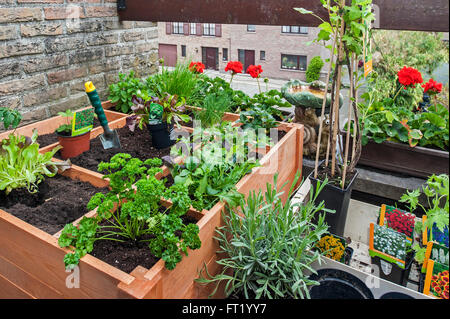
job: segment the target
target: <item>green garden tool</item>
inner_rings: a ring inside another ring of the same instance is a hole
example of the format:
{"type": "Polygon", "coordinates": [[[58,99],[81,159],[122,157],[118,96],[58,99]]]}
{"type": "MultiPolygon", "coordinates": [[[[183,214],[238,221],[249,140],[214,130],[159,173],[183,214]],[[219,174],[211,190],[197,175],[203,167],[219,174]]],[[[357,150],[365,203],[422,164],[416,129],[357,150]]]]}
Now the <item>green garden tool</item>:
{"type": "Polygon", "coordinates": [[[104,149],[117,148],[121,147],[120,141],[118,135],[116,131],[110,129],[102,106],[101,101],[95,87],[91,81],[85,82],[86,91],[91,103],[94,108],[104,132],[104,133],[100,135],[100,139],[104,148],[104,149]]]}

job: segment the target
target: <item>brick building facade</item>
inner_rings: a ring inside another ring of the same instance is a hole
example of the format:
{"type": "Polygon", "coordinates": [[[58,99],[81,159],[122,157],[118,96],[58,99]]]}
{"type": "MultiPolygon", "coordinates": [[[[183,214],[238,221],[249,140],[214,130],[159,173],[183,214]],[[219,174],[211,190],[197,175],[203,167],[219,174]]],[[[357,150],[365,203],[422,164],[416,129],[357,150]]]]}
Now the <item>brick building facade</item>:
{"type": "Polygon", "coordinates": [[[315,44],[307,45],[307,43],[316,38],[318,29],[295,26],[232,25],[166,22],[158,22],[159,53],[160,57],[165,57],[166,65],[173,66],[177,62],[188,60],[201,61],[209,68],[223,71],[228,61],[241,61],[245,67],[251,64],[261,65],[264,71],[264,77],[287,80],[292,78],[305,79],[305,70],[310,60],[315,56],[320,56],[325,60],[328,56],[328,52],[320,45],[315,44]]]}
{"type": "Polygon", "coordinates": [[[119,72],[127,72],[132,68],[145,77],[157,71],[158,49],[158,35],[156,23],[148,22],[119,22],[117,15],[116,0],[0,0],[0,105],[18,109],[23,115],[22,125],[54,115],[58,112],[68,109],[75,109],[89,105],[87,96],[84,92],[84,82],[91,79],[97,88],[102,99],[106,99],[108,85],[117,81],[119,72]]]}

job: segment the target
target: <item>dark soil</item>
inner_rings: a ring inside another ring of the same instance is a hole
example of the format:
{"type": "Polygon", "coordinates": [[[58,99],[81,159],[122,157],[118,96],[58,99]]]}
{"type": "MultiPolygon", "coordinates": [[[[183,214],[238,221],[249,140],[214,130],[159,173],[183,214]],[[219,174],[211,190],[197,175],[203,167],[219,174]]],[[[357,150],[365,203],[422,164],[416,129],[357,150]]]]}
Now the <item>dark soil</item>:
{"type": "MultiPolygon", "coordinates": [[[[319,167],[317,179],[324,182],[325,178],[328,178],[328,184],[330,184],[339,188],[341,188],[341,176],[342,175],[338,174],[337,170],[335,171],[335,175],[333,178],[331,175],[331,164],[327,167],[323,167],[323,166],[319,167]]],[[[356,169],[354,172],[348,172],[346,173],[346,177],[344,185],[344,189],[345,188],[349,185],[356,173],[356,169]]]]}
{"type": "MultiPolygon", "coordinates": [[[[51,134],[40,135],[38,136],[37,141],[41,148],[58,142],[58,138],[56,134],[54,133],[49,133],[51,134]]],[[[99,123],[98,119],[94,118],[94,128],[100,126],[100,121],[99,123]]]]}
{"type": "MultiPolygon", "coordinates": [[[[105,150],[102,145],[100,137],[91,140],[90,145],[90,150],[76,157],[70,159],[73,164],[93,171],[97,171],[98,165],[101,161],[108,163],[112,156],[118,153],[128,153],[134,158],[138,158],[144,161],[150,158],[160,158],[167,155],[170,155],[170,147],[163,149],[157,149],[152,146],[150,134],[145,126],[142,131],[137,127],[133,133],[126,126],[116,130],[121,144],[121,148],[113,148],[105,150]]],[[[54,157],[60,157],[59,151],[54,157]]]]}
{"type": "MultiPolygon", "coordinates": [[[[93,250],[90,254],[103,261],[127,273],[130,273],[139,265],[145,268],[149,269],[158,262],[159,258],[151,254],[150,250],[148,246],[148,241],[142,241],[151,239],[154,236],[148,235],[144,238],[140,238],[141,241],[130,241],[122,242],[107,240],[100,240],[95,242],[93,250]]],[[[181,217],[185,225],[198,222],[193,218],[185,215],[181,217]]],[[[99,224],[105,226],[109,224],[108,220],[99,224]]],[[[123,240],[124,239],[117,236],[115,238],[123,240]]],[[[176,235],[181,236],[181,233],[176,235]]]]}
{"type": "Polygon", "coordinates": [[[0,192],[0,208],[28,223],[50,234],[54,234],[63,228],[66,224],[74,221],[88,212],[86,206],[92,196],[96,193],[101,192],[105,193],[109,190],[106,188],[97,188],[88,183],[70,179],[61,175],[57,175],[52,178],[47,178],[39,184],[39,190],[36,194],[31,194],[25,189],[16,189],[6,196],[5,192],[0,192]]]}

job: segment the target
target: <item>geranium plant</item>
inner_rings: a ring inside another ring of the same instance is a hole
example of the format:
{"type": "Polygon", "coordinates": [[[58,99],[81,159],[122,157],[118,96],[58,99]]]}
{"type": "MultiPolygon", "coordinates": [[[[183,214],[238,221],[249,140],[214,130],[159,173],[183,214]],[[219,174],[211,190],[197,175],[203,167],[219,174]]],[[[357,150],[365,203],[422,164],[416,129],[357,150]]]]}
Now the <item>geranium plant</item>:
{"type": "Polygon", "coordinates": [[[228,62],[225,68],[225,72],[231,71],[231,75],[230,84],[231,85],[233,78],[236,74],[242,73],[243,69],[243,66],[241,62],[239,61],[231,61],[229,62],[228,62]]]}
{"type": "Polygon", "coordinates": [[[250,65],[247,69],[246,71],[251,77],[256,79],[258,85],[259,91],[261,94],[261,89],[259,81],[260,76],[263,71],[261,65],[250,65]]]}
{"type": "Polygon", "coordinates": [[[194,73],[199,74],[204,72],[205,66],[204,64],[200,62],[196,62],[192,61],[189,66],[189,70],[194,73]]]}

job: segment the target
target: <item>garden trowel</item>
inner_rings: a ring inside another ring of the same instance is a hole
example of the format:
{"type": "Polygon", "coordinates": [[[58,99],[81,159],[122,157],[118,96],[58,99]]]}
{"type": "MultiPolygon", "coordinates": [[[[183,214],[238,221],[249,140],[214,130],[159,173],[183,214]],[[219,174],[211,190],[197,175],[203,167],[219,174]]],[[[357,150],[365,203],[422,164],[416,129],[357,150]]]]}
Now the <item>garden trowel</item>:
{"type": "Polygon", "coordinates": [[[86,92],[89,98],[91,103],[94,108],[104,132],[104,133],[99,136],[102,143],[104,149],[117,148],[121,147],[120,141],[118,135],[116,131],[110,129],[103,109],[101,101],[95,87],[91,81],[85,83],[86,92]]]}

